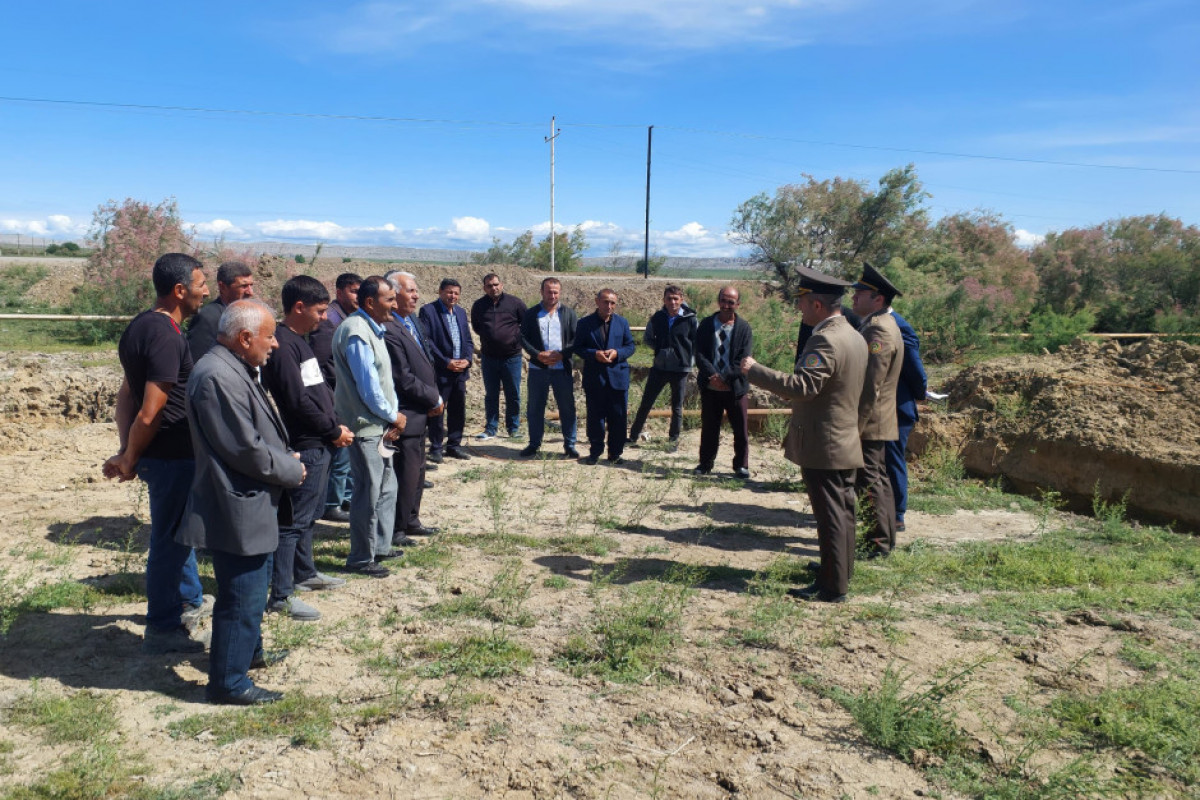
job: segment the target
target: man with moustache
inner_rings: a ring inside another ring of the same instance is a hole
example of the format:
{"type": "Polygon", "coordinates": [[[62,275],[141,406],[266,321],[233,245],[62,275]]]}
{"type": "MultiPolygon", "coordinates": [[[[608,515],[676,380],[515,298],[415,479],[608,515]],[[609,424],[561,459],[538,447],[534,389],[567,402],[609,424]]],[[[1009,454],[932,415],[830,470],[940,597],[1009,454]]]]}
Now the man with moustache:
{"type": "Polygon", "coordinates": [[[313,525],[323,509],[332,454],[353,442],[353,435],[346,426],[339,424],[335,414],[333,393],[323,379],[317,360],[306,338],[324,319],[329,302],[329,294],[323,284],[313,277],[301,275],[289,279],[282,288],[283,324],[275,330],[279,348],[262,369],[262,382],[272,395],[286,428],[291,448],[298,453],[307,473],[304,484],[288,491],[293,513],[292,523],[280,527],[279,544],[274,556],[268,612],[283,613],[299,621],[312,621],[320,618],[319,610],[293,595],[295,591],[305,592],[338,588],[346,584],[344,579],[322,574],[316,569],[312,549],[313,525]]]}
{"type": "Polygon", "coordinates": [[[395,311],[385,326],[385,342],[390,361],[391,372],[399,409],[406,419],[405,429],[396,442],[397,448],[392,458],[398,486],[396,512],[393,527],[392,546],[404,546],[414,544],[413,536],[428,536],[437,532],[421,522],[420,513],[425,485],[425,436],[429,418],[438,418],[444,410],[443,398],[439,394],[426,331],[417,315],[420,297],[415,275],[404,272],[389,272],[387,277],[396,293],[395,311]]]}
{"type": "Polygon", "coordinates": [[[278,701],[282,694],[256,686],[248,674],[251,669],[273,663],[283,655],[263,653],[261,631],[273,555],[279,544],[279,523],[290,524],[292,510],[286,492],[303,484],[306,469],[298,454],[289,449],[285,428],[257,378],[277,345],[272,311],[254,299],[231,302],[221,317],[216,345],[198,362],[187,387],[187,412],[198,465],[177,539],[183,545],[209,549],[217,584],[206,699],[213,704],[256,705],[278,701]]]}
{"type": "Polygon", "coordinates": [[[146,571],[147,608],[143,652],[154,654],[203,651],[204,643],[191,638],[191,630],[202,617],[212,612],[211,599],[203,595],[193,549],[174,541],[196,467],[186,411],[186,389],[194,362],[180,325],[199,311],[208,290],[202,262],[184,253],[167,253],[156,261],[151,274],[157,297],[153,308],[136,316],[121,336],[117,351],[125,375],[115,403],[120,450],[103,464],[103,476],[125,482],[139,477],[147,486],[151,525],[146,571]]]}
{"type": "Polygon", "coordinates": [[[748,458],[748,383],[740,368],[743,360],[752,354],[753,335],[750,325],[736,313],[740,303],[740,294],[734,285],[720,288],[718,296],[718,312],[699,322],[695,342],[695,356],[698,368],[698,385],[700,389],[702,426],[698,466],[695,471],[699,476],[711,474],[719,447],[722,417],[728,417],[734,440],[733,470],[736,478],[749,479],[748,458]]]}
{"type": "Polygon", "coordinates": [[[607,432],[608,463],[616,465],[625,463],[622,454],[626,442],[627,424],[627,407],[630,372],[628,361],[636,349],[628,322],[615,312],[618,301],[616,293],[606,287],[595,296],[596,312],[580,320],[576,330],[575,351],[583,360],[582,386],[585,394],[587,435],[589,442],[589,454],[584,460],[584,464],[595,465],[604,452],[606,428],[607,432]]]}
{"type": "Polygon", "coordinates": [[[220,316],[229,304],[238,300],[254,297],[254,278],[251,268],[242,261],[228,261],[218,266],[217,277],[218,298],[200,309],[188,326],[187,337],[193,360],[197,361],[215,344],[220,316]]]}
{"type": "Polygon", "coordinates": [[[335,333],[333,347],[336,374],[335,409],[338,419],[349,427],[355,438],[349,448],[354,486],[350,507],[350,550],[346,563],[347,569],[372,578],[386,578],[391,572],[379,562],[390,555],[396,509],[396,480],[391,457],[381,452],[405,430],[406,419],[399,409],[384,337],[386,325],[396,305],[395,292],[384,277],[370,276],[361,283],[357,295],[359,308],[342,322],[335,333]]]}

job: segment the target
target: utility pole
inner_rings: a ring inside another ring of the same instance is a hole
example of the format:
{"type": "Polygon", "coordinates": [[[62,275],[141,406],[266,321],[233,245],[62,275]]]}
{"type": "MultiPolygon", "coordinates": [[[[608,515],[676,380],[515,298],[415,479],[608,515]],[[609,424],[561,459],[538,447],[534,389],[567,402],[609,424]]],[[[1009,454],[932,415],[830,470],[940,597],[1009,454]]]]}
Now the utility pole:
{"type": "Polygon", "coordinates": [[[644,257],[643,264],[644,276],[647,280],[650,274],[649,263],[649,242],[650,220],[651,159],[652,143],[652,136],[653,124],[648,129],[647,156],[646,189],[645,224],[644,247],[644,257]]]}
{"type": "Polygon", "coordinates": [[[561,131],[555,127],[556,117],[552,115],[551,124],[551,135],[543,139],[550,144],[550,271],[555,273],[555,141],[561,131]]]}

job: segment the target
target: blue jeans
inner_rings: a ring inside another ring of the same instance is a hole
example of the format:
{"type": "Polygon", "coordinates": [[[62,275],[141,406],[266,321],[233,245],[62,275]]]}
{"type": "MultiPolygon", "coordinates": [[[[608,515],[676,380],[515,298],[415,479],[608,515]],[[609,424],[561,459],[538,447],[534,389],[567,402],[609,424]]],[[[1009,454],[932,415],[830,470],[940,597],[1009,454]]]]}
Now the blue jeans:
{"type": "Polygon", "coordinates": [[[245,691],[254,685],[247,673],[254,655],[262,648],[261,624],[267,601],[268,585],[272,569],[272,554],[242,556],[220,551],[212,551],[212,561],[218,587],[213,613],[210,652],[209,679],[206,695],[210,699],[245,691]]]}
{"type": "Polygon", "coordinates": [[[330,510],[340,507],[349,500],[352,490],[351,468],[349,454],[349,448],[339,448],[334,450],[331,463],[328,481],[328,490],[326,498],[326,510],[330,510]]]}
{"type": "Polygon", "coordinates": [[[330,449],[323,447],[299,451],[300,459],[307,471],[304,482],[298,487],[286,490],[289,494],[293,513],[292,525],[279,529],[279,544],[275,552],[271,586],[270,601],[281,600],[290,596],[294,588],[294,581],[303,581],[314,576],[317,572],[313,559],[312,547],[313,525],[322,512],[323,502],[332,455],[330,449]]]}
{"type": "Polygon", "coordinates": [[[505,398],[505,420],[507,432],[511,434],[519,430],[520,416],[520,397],[519,390],[522,367],[522,356],[517,354],[507,358],[481,355],[482,376],[485,392],[485,431],[492,435],[497,435],[499,424],[499,392],[502,384],[505,398]]]}
{"type": "Polygon", "coordinates": [[[199,606],[202,602],[202,589],[193,548],[176,543],[175,536],[181,523],[196,467],[192,459],[140,458],[136,474],[147,485],[151,522],[151,532],[146,569],[147,627],[160,631],[167,631],[180,627],[183,603],[199,606]]]}
{"type": "Polygon", "coordinates": [[[539,448],[543,440],[545,425],[545,410],[551,389],[560,414],[560,422],[564,440],[564,449],[576,447],[577,423],[572,372],[568,369],[547,369],[530,366],[528,377],[528,392],[526,413],[529,433],[529,446],[539,448]]]}
{"type": "Polygon", "coordinates": [[[348,568],[357,568],[372,563],[375,556],[390,554],[397,500],[397,481],[391,457],[383,459],[378,452],[379,436],[357,436],[349,447],[355,490],[351,496],[350,515],[350,552],[345,563],[348,568]]]}

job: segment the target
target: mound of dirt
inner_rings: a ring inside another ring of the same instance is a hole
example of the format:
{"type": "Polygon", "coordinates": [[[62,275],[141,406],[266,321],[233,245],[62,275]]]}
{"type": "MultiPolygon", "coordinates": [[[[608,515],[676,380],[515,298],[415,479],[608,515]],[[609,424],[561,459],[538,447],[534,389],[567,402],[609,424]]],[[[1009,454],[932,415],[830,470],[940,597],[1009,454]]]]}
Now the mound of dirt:
{"type": "Polygon", "coordinates": [[[0,452],[12,452],[31,448],[37,440],[36,429],[92,422],[111,421],[121,380],[121,373],[115,357],[108,360],[112,363],[95,363],[95,357],[79,354],[25,354],[0,354],[0,452]]]}
{"type": "Polygon", "coordinates": [[[987,362],[964,370],[948,383],[950,415],[936,415],[922,426],[921,444],[937,439],[958,448],[969,471],[985,476],[1002,475],[1019,487],[1053,489],[1070,497],[1089,500],[1097,490],[1109,502],[1127,495],[1130,509],[1152,519],[1200,528],[1200,347],[1179,342],[1150,340],[1135,344],[1079,342],[1051,356],[1022,356],[987,362]]]}

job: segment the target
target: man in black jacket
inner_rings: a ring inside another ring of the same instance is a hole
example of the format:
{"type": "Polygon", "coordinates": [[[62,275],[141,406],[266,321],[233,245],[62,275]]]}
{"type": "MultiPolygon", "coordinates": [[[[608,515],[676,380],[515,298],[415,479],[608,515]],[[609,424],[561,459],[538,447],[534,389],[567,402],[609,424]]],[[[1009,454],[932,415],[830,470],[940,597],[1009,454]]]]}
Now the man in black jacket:
{"type": "MultiPolygon", "coordinates": [[[[418,317],[420,295],[414,275],[404,272],[389,272],[386,277],[396,291],[396,310],[384,327],[384,338],[400,413],[404,415],[406,424],[396,443],[397,449],[392,458],[398,485],[396,513],[394,518],[392,548],[416,543],[409,536],[429,536],[437,531],[422,524],[420,513],[425,484],[425,441],[429,417],[436,417],[444,412],[444,402],[439,393],[426,330],[418,317]]],[[[399,550],[393,549],[392,554],[399,555],[399,550]]]]}
{"type": "Polygon", "coordinates": [[[573,389],[572,352],[578,319],[576,311],[560,304],[561,285],[558,279],[548,276],[541,284],[542,301],[526,312],[522,326],[522,345],[529,358],[527,417],[529,444],[521,452],[522,457],[532,457],[540,448],[544,434],[546,405],[551,389],[559,410],[564,442],[564,455],[569,458],[579,458],[576,448],[577,420],[573,389]]]}
{"type": "Polygon", "coordinates": [[[520,399],[519,388],[521,375],[522,351],[521,325],[527,308],[520,299],[505,293],[499,276],[490,272],[483,279],[484,296],[473,303],[470,316],[472,328],[480,337],[481,369],[485,392],[485,430],[475,438],[484,440],[497,436],[500,421],[499,401],[502,386],[505,399],[505,427],[511,438],[518,435],[520,415],[520,399]]]}
{"type": "Polygon", "coordinates": [[[671,416],[669,430],[669,448],[672,452],[677,447],[682,423],[682,410],[687,378],[693,367],[695,338],[698,321],[694,312],[684,304],[682,291],[678,286],[668,285],[664,290],[663,307],[650,318],[644,333],[644,341],[654,352],[654,360],[629,435],[630,447],[636,447],[648,415],[662,389],[669,384],[671,393],[671,416]]]}
{"type": "Polygon", "coordinates": [[[197,361],[216,343],[219,319],[229,304],[238,300],[253,297],[254,278],[251,268],[241,261],[228,261],[218,266],[217,277],[218,298],[212,302],[202,307],[189,324],[186,334],[193,361],[197,361]]]}
{"type": "Polygon", "coordinates": [[[698,474],[708,474],[712,471],[719,446],[722,416],[728,416],[734,439],[733,467],[736,477],[748,479],[748,382],[740,367],[743,359],[752,355],[752,327],[736,313],[740,303],[739,292],[734,286],[726,286],[721,289],[718,296],[719,311],[700,322],[696,333],[695,347],[701,402],[702,424],[698,474]]]}
{"type": "Polygon", "coordinates": [[[330,297],[323,283],[309,276],[295,276],[282,287],[283,323],[275,332],[279,347],[261,371],[262,382],[272,395],[286,429],[291,448],[297,452],[306,469],[306,477],[301,486],[288,490],[293,511],[292,524],[280,527],[278,547],[275,552],[267,611],[287,614],[294,619],[308,621],[319,619],[320,615],[316,608],[293,596],[294,592],[333,589],[344,585],[346,580],[318,573],[313,558],[312,547],[313,525],[324,509],[328,478],[334,450],[349,445],[354,437],[350,430],[339,423],[334,412],[333,392],[324,381],[317,359],[305,337],[315,329],[325,317],[330,297]]]}

